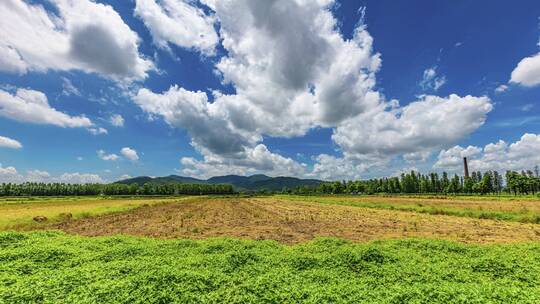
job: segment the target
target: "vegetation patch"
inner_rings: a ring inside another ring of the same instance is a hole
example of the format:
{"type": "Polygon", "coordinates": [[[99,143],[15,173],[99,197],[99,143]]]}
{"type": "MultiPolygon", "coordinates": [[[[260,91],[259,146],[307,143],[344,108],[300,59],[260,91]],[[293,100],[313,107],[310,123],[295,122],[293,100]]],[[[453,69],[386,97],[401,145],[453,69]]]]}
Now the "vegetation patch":
{"type": "Polygon", "coordinates": [[[523,205],[515,204],[513,209],[512,204],[507,208],[500,208],[506,202],[494,200],[490,202],[481,200],[479,204],[456,204],[456,206],[452,206],[452,199],[447,199],[417,198],[416,202],[412,199],[406,197],[402,200],[398,197],[362,197],[358,198],[350,197],[328,196],[288,196],[284,195],[278,197],[288,200],[294,200],[334,205],[353,206],[378,209],[404,211],[436,215],[444,215],[482,219],[489,219],[505,221],[540,224],[540,204],[534,208],[529,208],[523,205]]]}
{"type": "Polygon", "coordinates": [[[174,240],[160,240],[131,237],[99,237],[91,238],[67,235],[57,232],[34,232],[30,233],[0,232],[0,303],[360,303],[399,303],[404,302],[429,303],[535,303],[540,301],[540,244],[488,245],[467,245],[442,241],[420,240],[379,241],[368,243],[352,243],[337,239],[321,239],[295,246],[281,245],[273,241],[255,241],[228,239],[213,239],[198,241],[174,240]]]}

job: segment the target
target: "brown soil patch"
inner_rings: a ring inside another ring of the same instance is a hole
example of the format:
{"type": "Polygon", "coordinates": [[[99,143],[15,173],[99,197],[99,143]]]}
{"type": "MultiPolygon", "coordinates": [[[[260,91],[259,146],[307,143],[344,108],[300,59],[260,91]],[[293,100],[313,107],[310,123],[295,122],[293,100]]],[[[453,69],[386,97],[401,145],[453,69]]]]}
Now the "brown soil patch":
{"type": "Polygon", "coordinates": [[[206,198],[155,206],[143,207],[126,213],[112,214],[66,222],[53,226],[69,233],[91,236],[124,234],[164,238],[186,238],[201,239],[211,237],[235,237],[251,239],[271,239],[290,244],[310,240],[316,237],[340,237],[355,241],[410,237],[437,238],[472,243],[496,243],[540,241],[540,225],[507,222],[457,217],[433,215],[345,206],[328,205],[305,202],[297,202],[268,198],[242,198],[210,199],[206,198]]]}

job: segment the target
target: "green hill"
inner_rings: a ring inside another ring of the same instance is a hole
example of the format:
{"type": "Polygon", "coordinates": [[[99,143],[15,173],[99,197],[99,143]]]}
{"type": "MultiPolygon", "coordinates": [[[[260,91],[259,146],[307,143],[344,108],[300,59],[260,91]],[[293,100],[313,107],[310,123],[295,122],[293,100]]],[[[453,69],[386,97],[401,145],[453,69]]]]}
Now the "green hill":
{"type": "Polygon", "coordinates": [[[189,177],[174,175],[163,177],[154,177],[142,176],[118,181],[115,183],[126,184],[130,184],[135,183],[139,185],[143,185],[147,183],[161,184],[176,183],[203,184],[229,184],[239,191],[259,191],[263,190],[270,191],[280,191],[285,188],[295,188],[301,186],[316,186],[324,181],[313,179],[301,179],[293,177],[271,177],[261,174],[249,176],[229,175],[212,177],[206,180],[189,177]]]}

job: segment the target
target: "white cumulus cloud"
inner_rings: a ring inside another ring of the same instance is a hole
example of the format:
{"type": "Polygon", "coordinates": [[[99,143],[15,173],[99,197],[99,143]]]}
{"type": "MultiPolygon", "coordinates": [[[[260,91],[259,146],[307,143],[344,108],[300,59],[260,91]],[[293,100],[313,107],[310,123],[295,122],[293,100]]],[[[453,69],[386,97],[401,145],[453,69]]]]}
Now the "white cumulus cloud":
{"type": "Polygon", "coordinates": [[[205,154],[204,160],[200,161],[193,158],[187,157],[181,158],[181,163],[184,169],[180,171],[185,175],[208,178],[212,176],[232,174],[245,175],[260,173],[264,173],[273,176],[303,176],[306,170],[304,165],[298,163],[291,158],[287,158],[275,153],[270,152],[265,145],[259,144],[253,148],[247,148],[241,158],[229,158],[213,154],[205,154]]]}
{"type": "Polygon", "coordinates": [[[6,118],[24,122],[39,124],[49,124],[58,126],[71,128],[78,127],[89,127],[93,125],[91,121],[84,116],[71,116],[65,113],[59,111],[51,107],[45,94],[39,91],[19,88],[13,95],[6,91],[0,89],[0,115],[6,118]]]}
{"type": "Polygon", "coordinates": [[[525,58],[520,61],[512,72],[510,82],[516,83],[525,86],[529,87],[534,86],[540,84],[540,52],[538,54],[525,58]]]}
{"type": "Polygon", "coordinates": [[[495,90],[496,93],[502,93],[508,90],[509,89],[508,85],[502,84],[498,86],[495,90]]]}
{"type": "MultiPolygon", "coordinates": [[[[212,16],[219,25],[219,36],[226,53],[215,65],[216,72],[236,90],[232,95],[214,90],[212,103],[205,92],[188,90],[174,85],[164,92],[155,92],[141,88],[133,99],[150,117],[162,117],[170,126],[186,129],[196,150],[202,154],[202,161],[191,158],[181,159],[185,174],[204,176],[225,172],[250,173],[254,170],[279,174],[286,167],[290,175],[321,176],[344,176],[336,166],[352,168],[352,176],[374,167],[387,165],[391,158],[404,153],[409,160],[427,158],[432,151],[444,148],[470,134],[484,123],[492,107],[490,98],[452,95],[447,97],[425,96],[405,106],[399,106],[398,101],[387,101],[376,89],[376,74],[381,65],[381,58],[373,49],[373,39],[361,19],[349,40],[340,33],[338,23],[332,12],[333,0],[311,1],[293,0],[259,1],[232,0],[226,1],[202,0],[213,11],[212,16]],[[271,151],[263,143],[264,136],[289,138],[303,136],[310,130],[318,127],[333,128],[332,138],[343,154],[342,158],[325,155],[318,156],[312,173],[300,163],[271,151]]],[[[426,71],[426,86],[437,91],[446,81],[434,67],[426,71]]],[[[192,22],[187,16],[180,16],[182,22],[192,22]]]]}
{"type": "Polygon", "coordinates": [[[365,163],[361,163],[351,160],[337,157],[325,154],[322,154],[316,157],[316,162],[312,171],[309,175],[316,178],[320,178],[324,180],[351,180],[360,179],[362,174],[369,169],[369,165],[365,163]]]}
{"type": "Polygon", "coordinates": [[[108,134],[108,133],[107,129],[101,127],[97,127],[95,128],[88,128],[88,131],[93,135],[101,135],[108,134]]]}
{"type": "Polygon", "coordinates": [[[446,78],[444,75],[440,76],[438,76],[437,72],[437,68],[438,67],[434,66],[424,70],[423,74],[423,78],[420,83],[420,86],[425,90],[431,90],[436,91],[446,83],[446,78]]]}
{"type": "Polygon", "coordinates": [[[0,136],[0,147],[2,147],[14,149],[20,149],[22,148],[22,144],[18,141],[17,140],[2,136],[0,136]]]}
{"type": "Polygon", "coordinates": [[[535,134],[525,133],[518,141],[509,144],[501,139],[495,143],[491,143],[482,148],[481,147],[471,146],[464,148],[460,146],[456,146],[447,150],[442,150],[439,155],[434,167],[454,171],[458,171],[462,170],[463,162],[462,157],[468,157],[469,170],[477,170],[481,171],[494,170],[498,170],[502,173],[507,170],[533,170],[540,162],[540,134],[535,134]]]}
{"type": "Polygon", "coordinates": [[[424,96],[419,100],[401,108],[394,105],[383,105],[347,121],[338,127],[332,137],[335,142],[340,145],[346,155],[360,157],[367,155],[391,156],[403,153],[410,153],[440,148],[449,144],[454,143],[468,135],[484,124],[487,114],[493,109],[489,98],[468,96],[461,97],[453,94],[445,98],[436,96],[424,96]],[[391,109],[385,111],[383,107],[391,109]]]}
{"type": "Polygon", "coordinates": [[[110,124],[116,127],[123,127],[124,125],[124,118],[119,114],[113,114],[109,119],[110,124]]]}
{"type": "Polygon", "coordinates": [[[219,39],[214,27],[214,18],[205,14],[203,10],[192,5],[193,1],[179,0],[163,0],[159,1],[151,0],[136,0],[135,15],[141,19],[149,30],[156,45],[162,48],[168,48],[169,43],[188,49],[195,49],[205,54],[213,54],[218,43],[219,39]]]}
{"type": "Polygon", "coordinates": [[[98,157],[103,160],[108,161],[115,161],[119,159],[119,156],[113,153],[114,154],[108,154],[103,150],[98,150],[97,153],[98,157]]]}
{"type": "Polygon", "coordinates": [[[18,0],[2,0],[0,4],[0,31],[2,35],[0,42],[0,70],[21,74],[31,71],[43,72],[49,70],[58,70],[62,71],[79,70],[90,73],[96,73],[120,81],[127,81],[145,79],[148,71],[153,68],[153,63],[139,54],[138,49],[139,36],[124,23],[120,16],[111,6],[88,0],[50,0],[57,12],[48,11],[41,5],[18,0]]]}
{"type": "Polygon", "coordinates": [[[77,184],[100,183],[105,183],[106,181],[98,175],[97,174],[83,173],[76,172],[74,173],[64,173],[57,178],[55,178],[55,180],[66,183],[77,184]]]}
{"type": "Polygon", "coordinates": [[[136,150],[133,149],[128,147],[125,147],[121,149],[121,154],[126,158],[131,161],[135,161],[139,160],[139,157],[136,150]]]}
{"type": "Polygon", "coordinates": [[[0,183],[12,183],[35,182],[39,182],[50,183],[59,182],[76,184],[95,183],[105,183],[106,181],[96,174],[86,173],[64,173],[59,176],[52,176],[48,171],[34,170],[30,170],[26,172],[26,174],[18,172],[16,168],[12,166],[4,167],[0,163],[0,183]]]}
{"type": "Polygon", "coordinates": [[[21,182],[21,177],[15,167],[12,166],[4,167],[0,163],[0,182],[21,182]]]}

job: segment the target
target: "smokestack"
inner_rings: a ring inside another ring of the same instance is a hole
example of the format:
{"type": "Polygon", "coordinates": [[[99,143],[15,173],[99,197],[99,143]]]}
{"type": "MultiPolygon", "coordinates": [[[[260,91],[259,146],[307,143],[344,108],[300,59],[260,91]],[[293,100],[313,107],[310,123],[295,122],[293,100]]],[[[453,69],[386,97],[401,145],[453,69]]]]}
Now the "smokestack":
{"type": "Polygon", "coordinates": [[[469,171],[468,166],[467,159],[465,156],[463,159],[464,167],[464,171],[465,177],[469,177],[469,171]]]}

